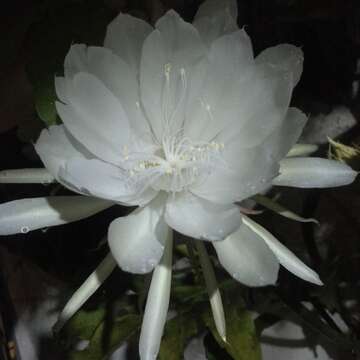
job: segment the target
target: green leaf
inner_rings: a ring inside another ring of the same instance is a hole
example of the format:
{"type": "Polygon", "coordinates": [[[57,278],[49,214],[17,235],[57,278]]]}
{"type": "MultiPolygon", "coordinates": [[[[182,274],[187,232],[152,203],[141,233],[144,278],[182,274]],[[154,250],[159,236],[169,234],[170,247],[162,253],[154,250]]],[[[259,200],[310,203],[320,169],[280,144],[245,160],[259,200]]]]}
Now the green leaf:
{"type": "MultiPolygon", "coordinates": [[[[88,340],[90,341],[89,345],[86,349],[81,351],[75,350],[68,355],[68,360],[106,360],[115,350],[121,346],[121,344],[128,340],[138,332],[141,324],[141,319],[139,315],[133,314],[127,314],[115,320],[113,323],[109,324],[103,319],[88,340]]],[[[82,329],[88,334],[88,330],[85,325],[82,329]]],[[[79,337],[84,339],[84,332],[79,337]]]]}
{"type": "Polygon", "coordinates": [[[217,332],[212,317],[210,310],[206,311],[203,315],[203,319],[218,343],[224,349],[236,360],[261,360],[261,350],[255,327],[254,322],[249,312],[245,309],[244,304],[240,301],[233,301],[225,305],[226,326],[227,342],[223,341],[217,332]]]}
{"type": "Polygon", "coordinates": [[[56,99],[57,99],[53,83],[54,81],[54,77],[49,77],[39,80],[34,83],[34,89],[35,105],[36,111],[40,119],[48,126],[54,125],[61,122],[57,115],[55,104],[56,99]]]}
{"type": "Polygon", "coordinates": [[[161,344],[159,355],[159,360],[179,360],[183,359],[183,353],[188,340],[192,337],[198,334],[199,330],[196,318],[193,314],[188,314],[186,315],[179,315],[172,319],[167,322],[165,327],[164,334],[162,339],[161,344]]]}
{"type": "Polygon", "coordinates": [[[77,312],[67,324],[64,329],[63,333],[67,339],[74,339],[89,340],[93,335],[99,325],[104,321],[105,315],[105,311],[104,307],[100,306],[95,310],[89,311],[85,310],[81,310],[77,312]]]}

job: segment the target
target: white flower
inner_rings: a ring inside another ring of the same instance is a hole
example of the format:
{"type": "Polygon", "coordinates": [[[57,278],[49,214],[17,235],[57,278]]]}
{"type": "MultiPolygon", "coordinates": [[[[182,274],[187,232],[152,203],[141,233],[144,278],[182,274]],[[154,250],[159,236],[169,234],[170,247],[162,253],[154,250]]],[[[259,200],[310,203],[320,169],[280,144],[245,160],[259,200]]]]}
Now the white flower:
{"type": "MultiPolygon", "coordinates": [[[[56,107],[63,124],[43,131],[35,147],[49,173],[59,182],[70,189],[88,197],[72,199],[72,206],[62,206],[56,217],[57,198],[22,200],[0,206],[2,234],[18,233],[25,223],[29,230],[76,220],[115,204],[141,206],[127,217],[115,219],[109,227],[108,240],[113,257],[123,270],[138,273],[150,272],[155,268],[140,344],[141,359],[155,359],[157,353],[168,304],[171,268],[171,255],[163,256],[165,248],[171,248],[171,228],[196,239],[212,241],[221,263],[234,278],[250,286],[275,284],[280,264],[301,278],[320,285],[319,277],[265,230],[240,212],[236,204],[274,185],[300,187],[322,187],[346,185],[354,180],[356,173],[344,163],[316,158],[286,157],[298,139],[306,121],[306,116],[298,109],[289,107],[292,91],[301,77],[303,54],[299,48],[285,44],[266,49],[254,59],[251,42],[244,29],[238,29],[236,0],[222,1],[208,0],[200,8],[192,25],[183,21],[175,11],[168,11],[153,27],[139,19],[121,13],[109,26],[103,48],[74,44],[65,58],[64,77],[56,78],[56,91],[59,98],[56,107]],[[156,307],[153,299],[162,297],[162,307],[156,307]]],[[[30,171],[18,174],[25,182],[39,177],[39,173],[32,176],[30,171]]],[[[13,175],[2,173],[3,182],[13,175]]]]}

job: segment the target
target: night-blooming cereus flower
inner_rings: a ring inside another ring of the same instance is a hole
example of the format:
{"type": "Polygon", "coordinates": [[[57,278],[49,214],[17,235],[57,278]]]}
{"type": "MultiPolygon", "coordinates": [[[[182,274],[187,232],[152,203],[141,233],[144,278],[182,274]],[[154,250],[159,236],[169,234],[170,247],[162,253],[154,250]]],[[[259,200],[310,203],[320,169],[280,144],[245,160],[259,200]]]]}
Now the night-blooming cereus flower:
{"type": "MultiPolygon", "coordinates": [[[[156,359],[169,302],[173,229],[194,239],[211,241],[222,265],[235,279],[249,286],[262,286],[276,283],[280,263],[300,278],[321,285],[319,277],[267,231],[241,212],[236,204],[274,185],[300,187],[328,187],[346,185],[354,180],[356,173],[345,164],[327,159],[300,157],[312,151],[313,147],[294,147],[306,122],[306,116],[297,108],[289,107],[292,92],[302,73],[303,54],[299,48],[285,44],[266,49],[254,58],[251,42],[244,29],[238,29],[236,0],[221,2],[208,0],[200,8],[192,25],[183,21],[175,11],[168,11],[153,27],[139,19],[121,13],[109,26],[103,47],[89,47],[79,44],[72,45],[65,59],[64,76],[55,78],[58,100],[56,107],[63,124],[42,131],[35,147],[48,172],[43,175],[48,183],[49,176],[73,191],[85,196],[19,200],[1,205],[1,234],[9,234],[70,222],[93,214],[115,204],[140,206],[129,216],[113,220],[107,233],[111,253],[68,303],[62,315],[65,321],[85,301],[114,268],[115,261],[123,270],[135,273],[146,273],[154,270],[140,338],[140,359],[156,359]]],[[[10,171],[0,173],[0,181],[35,182],[42,181],[42,171],[23,170],[15,174],[10,171]]],[[[217,329],[225,339],[224,317],[219,292],[209,291],[217,329]]],[[[213,272],[204,247],[199,241],[197,246],[207,285],[217,290],[213,272]]]]}

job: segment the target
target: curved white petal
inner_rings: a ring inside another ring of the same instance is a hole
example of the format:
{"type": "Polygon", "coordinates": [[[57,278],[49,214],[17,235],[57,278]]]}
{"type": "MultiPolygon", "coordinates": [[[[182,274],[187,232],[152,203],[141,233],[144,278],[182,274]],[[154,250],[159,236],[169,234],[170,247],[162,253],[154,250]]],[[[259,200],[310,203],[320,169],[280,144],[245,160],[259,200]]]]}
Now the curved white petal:
{"type": "Polygon", "coordinates": [[[26,233],[30,231],[47,227],[54,226],[76,221],[93,215],[113,205],[113,203],[105,200],[82,196],[53,196],[55,197],[33,198],[12,201],[0,205],[0,235],[9,235],[19,233],[26,233]]]}
{"type": "Polygon", "coordinates": [[[214,241],[223,239],[238,228],[241,222],[241,217],[240,212],[237,206],[232,204],[224,205],[213,203],[186,192],[168,197],[165,213],[165,219],[170,227],[183,234],[198,239],[214,241]]]}
{"type": "Polygon", "coordinates": [[[259,64],[268,64],[282,71],[289,72],[293,73],[293,86],[295,87],[300,79],[302,73],[303,67],[303,63],[304,57],[303,52],[300,48],[290,44],[281,44],[276,46],[268,48],[261,52],[256,58],[256,62],[259,64]]]}
{"type": "Polygon", "coordinates": [[[308,156],[317,151],[318,149],[318,145],[312,144],[302,144],[298,143],[300,144],[295,144],[290,150],[286,156],[289,157],[303,157],[308,156]]]}
{"type": "Polygon", "coordinates": [[[69,101],[68,94],[68,82],[69,80],[63,77],[55,77],[55,81],[54,79],[56,93],[58,98],[61,102],[66,103],[69,101]]]}
{"type": "Polygon", "coordinates": [[[140,188],[136,182],[132,183],[128,174],[118,167],[97,159],[81,159],[75,158],[67,161],[62,169],[60,170],[59,177],[64,184],[72,189],[75,188],[78,192],[126,204],[137,205],[142,205],[146,203],[156,196],[157,192],[151,188],[147,189],[140,188]]]}
{"type": "Polygon", "coordinates": [[[34,146],[36,151],[40,157],[46,168],[55,179],[59,180],[59,172],[61,167],[63,167],[66,161],[72,158],[87,159],[93,156],[66,131],[64,125],[54,125],[42,131],[37,141],[34,146]]]}
{"type": "Polygon", "coordinates": [[[134,73],[137,74],[139,67],[143,42],[153,29],[149,24],[142,20],[127,14],[120,13],[108,26],[104,42],[104,46],[112,50],[129,65],[134,73]]]}
{"type": "MultiPolygon", "coordinates": [[[[244,110],[249,108],[248,103],[252,101],[247,95],[249,90],[254,95],[255,89],[260,92],[259,83],[257,88],[253,83],[258,79],[253,79],[254,73],[252,44],[244,29],[223,36],[213,42],[209,51],[209,63],[204,74],[204,80],[198,94],[192,98],[187,111],[187,117],[188,121],[185,124],[185,134],[191,138],[198,141],[200,140],[209,141],[219,134],[221,130],[226,129],[229,125],[233,131],[238,129],[230,126],[234,120],[241,123],[247,119],[242,116],[244,110]]],[[[262,80],[261,87],[264,87],[262,80]]]]}
{"type": "Polygon", "coordinates": [[[221,265],[228,271],[231,276],[240,282],[249,286],[263,286],[275,284],[277,280],[279,268],[279,263],[276,257],[260,236],[259,236],[246,226],[243,223],[238,230],[222,241],[213,242],[216,251],[221,265]]]}
{"type": "Polygon", "coordinates": [[[278,161],[285,157],[286,155],[299,138],[307,121],[307,117],[300,109],[290,107],[288,110],[285,118],[281,125],[274,130],[267,138],[264,143],[264,146],[268,148],[271,155],[274,160],[278,161]]]}
{"type": "Polygon", "coordinates": [[[205,54],[205,48],[196,29],[190,24],[183,21],[177,13],[173,11],[168,11],[156,24],[156,30],[151,33],[144,42],[140,68],[140,78],[141,98],[147,115],[151,124],[152,129],[158,141],[161,142],[164,133],[175,133],[182,127],[184,120],[187,96],[192,82],[194,70],[198,70],[196,66],[205,54]]]}
{"type": "Polygon", "coordinates": [[[57,110],[66,127],[76,139],[95,155],[104,160],[114,163],[119,163],[124,146],[128,145],[130,138],[130,126],[126,115],[122,106],[118,100],[104,85],[104,84],[93,75],[86,73],[78,73],[73,78],[69,87],[69,104],[65,105],[59,102],[56,103],[57,110]]]}
{"type": "MultiPolygon", "coordinates": [[[[64,73],[66,78],[71,78],[77,73],[86,71],[87,66],[86,51],[87,48],[85,44],[73,44],[70,48],[65,58],[64,65],[64,73]]],[[[61,92],[57,94],[60,96],[61,92]]]]}
{"type": "Polygon", "coordinates": [[[170,296],[172,265],[172,232],[170,232],[167,239],[163,256],[160,262],[156,267],[153,274],[148,294],[141,330],[139,344],[139,352],[141,360],[152,360],[156,359],[159,351],[161,339],[166,321],[170,296]]]}
{"type": "Polygon", "coordinates": [[[54,176],[46,169],[38,168],[40,169],[34,168],[28,168],[24,169],[18,169],[4,170],[0,171],[0,183],[13,183],[13,184],[17,183],[21,184],[22,183],[36,183],[47,184],[55,181],[54,176]]]}
{"type": "Polygon", "coordinates": [[[150,272],[158,263],[162,256],[166,239],[170,230],[163,218],[163,199],[159,197],[143,208],[139,208],[129,215],[121,218],[115,219],[110,225],[108,233],[108,240],[111,251],[121,269],[128,272],[141,274],[150,272]]]}
{"type": "Polygon", "coordinates": [[[85,281],[79,288],[71,297],[66,304],[60,314],[56,323],[53,328],[53,332],[58,332],[62,329],[65,324],[82,306],[97,290],[107,278],[108,278],[115,268],[117,264],[110,252],[94,271],[89,275],[85,281]]]}
{"type": "Polygon", "coordinates": [[[232,202],[239,201],[262,191],[271,185],[272,179],[278,175],[279,166],[278,161],[284,157],[290,148],[297,140],[300,135],[307,118],[301,111],[295,108],[289,108],[286,117],[280,126],[276,127],[267,137],[262,144],[249,148],[244,148],[240,140],[231,142],[230,144],[224,143],[224,149],[222,153],[226,165],[213,169],[213,173],[204,181],[196,185],[192,190],[196,194],[210,200],[217,202],[232,202]]]}
{"type": "Polygon", "coordinates": [[[232,113],[230,117],[231,121],[218,136],[217,140],[227,144],[235,141],[237,147],[244,148],[250,148],[262,144],[268,136],[282,125],[286,117],[291,98],[293,87],[292,72],[281,71],[267,64],[262,64],[254,67],[252,75],[244,78],[246,79],[238,85],[237,92],[231,96],[237,95],[238,100],[232,104],[232,113]]]}
{"type": "Polygon", "coordinates": [[[297,276],[302,279],[318,285],[323,285],[317,273],[307,266],[288,249],[275,238],[274,236],[261,226],[246,216],[243,216],[243,223],[247,226],[259,236],[264,240],[269,247],[274,253],[278,259],[281,265],[285,267],[286,269],[297,276]]]}
{"type": "Polygon", "coordinates": [[[195,20],[197,20],[204,17],[212,18],[215,16],[224,9],[228,10],[230,15],[236,20],[238,15],[237,5],[237,1],[235,0],[224,0],[220,2],[221,1],[215,0],[206,0],[200,5],[198,10],[195,16],[195,20]]]}
{"type": "Polygon", "coordinates": [[[263,144],[253,148],[237,149],[227,148],[225,144],[224,152],[225,164],[214,168],[212,173],[205,180],[198,183],[191,188],[192,192],[197,195],[220,204],[224,204],[243,200],[264,190],[270,186],[272,179],[278,175],[279,165],[272,157],[271,150],[263,144]]]}
{"type": "Polygon", "coordinates": [[[209,297],[214,320],[216,328],[222,340],[226,343],[226,324],[223,305],[220,290],[217,283],[215,273],[209,257],[205,246],[203,242],[197,241],[195,243],[197,249],[202,270],[209,297]]]}
{"type": "Polygon", "coordinates": [[[209,0],[200,5],[199,9],[194,19],[193,25],[196,27],[202,39],[206,45],[210,46],[213,41],[224,35],[238,30],[237,21],[237,5],[235,0],[226,0],[221,2],[221,7],[219,1],[209,0]]]}
{"type": "Polygon", "coordinates": [[[353,170],[347,164],[337,161],[318,158],[287,158],[281,161],[280,166],[280,175],[273,180],[273,185],[306,188],[319,188],[343,186],[352,183],[357,175],[357,172],[353,170]]]}
{"type": "MultiPolygon", "coordinates": [[[[112,94],[116,96],[124,110],[127,116],[131,120],[129,124],[131,128],[136,130],[138,134],[142,136],[149,135],[150,129],[140,106],[139,89],[139,84],[137,78],[137,74],[131,66],[108,49],[107,48],[91,46],[87,48],[87,52],[88,72],[94,75],[110,90],[112,94]]],[[[127,146],[131,147],[131,143],[127,146]]],[[[116,131],[123,131],[119,129],[116,131]]]]}

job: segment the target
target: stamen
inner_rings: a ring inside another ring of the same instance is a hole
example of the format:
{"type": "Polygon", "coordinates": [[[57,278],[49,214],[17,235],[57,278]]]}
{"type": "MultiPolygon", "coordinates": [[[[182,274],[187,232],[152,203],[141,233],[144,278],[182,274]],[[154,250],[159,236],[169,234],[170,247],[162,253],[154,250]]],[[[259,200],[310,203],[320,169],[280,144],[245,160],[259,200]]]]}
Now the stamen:
{"type": "Polygon", "coordinates": [[[164,65],[165,85],[164,87],[163,85],[162,102],[162,112],[164,127],[164,131],[165,135],[169,135],[170,131],[169,114],[168,115],[170,104],[170,76],[172,68],[172,64],[168,63],[164,65]]]}
{"type": "MultiPolygon", "coordinates": [[[[180,98],[176,105],[174,110],[171,116],[169,121],[169,125],[170,127],[172,126],[177,114],[179,111],[180,107],[183,103],[185,99],[187,92],[187,83],[186,72],[184,68],[181,68],[180,70],[181,82],[182,85],[180,98]]],[[[183,124],[183,122],[181,126],[182,128],[183,124]]]]}

